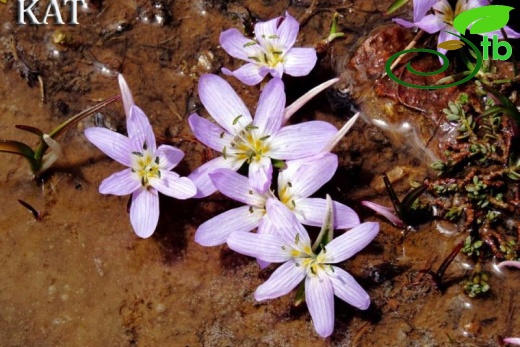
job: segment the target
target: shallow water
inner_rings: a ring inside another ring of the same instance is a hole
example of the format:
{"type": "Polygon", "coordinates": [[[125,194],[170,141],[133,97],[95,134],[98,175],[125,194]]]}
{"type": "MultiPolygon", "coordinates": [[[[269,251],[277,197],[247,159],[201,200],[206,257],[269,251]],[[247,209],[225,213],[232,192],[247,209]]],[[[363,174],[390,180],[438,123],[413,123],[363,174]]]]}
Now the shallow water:
{"type": "MultiPolygon", "coordinates": [[[[321,191],[355,208],[363,218],[381,222],[381,231],[375,242],[343,266],[368,290],[373,302],[368,311],[358,311],[337,299],[335,332],[329,339],[321,339],[315,332],[306,307],[292,307],[293,294],[265,303],[256,303],[252,295],[257,286],[267,279],[275,267],[260,271],[255,261],[222,247],[203,248],[192,240],[197,225],[235,205],[219,194],[200,200],[178,201],[162,197],[160,223],[153,237],[143,240],[134,235],[126,210],[128,198],[98,194],[99,182],[121,167],[91,145],[81,131],[95,123],[124,132],[124,113],[121,103],[115,103],[66,132],[59,140],[65,153],[42,180],[32,181],[27,163],[21,158],[1,153],[0,194],[3,201],[0,219],[0,346],[349,346],[498,346],[498,336],[520,335],[518,312],[515,286],[520,274],[509,271],[506,275],[492,273],[492,293],[485,299],[471,299],[463,293],[463,276],[473,264],[461,254],[447,272],[448,290],[441,294],[421,269],[436,268],[464,236],[431,223],[407,235],[361,208],[358,201],[369,198],[388,205],[389,201],[373,182],[383,172],[403,167],[395,182],[399,193],[407,190],[411,181],[420,181],[428,175],[423,162],[405,148],[396,148],[382,130],[359,121],[336,150],[340,158],[340,168],[333,180],[321,191]],[[39,222],[16,200],[25,200],[44,215],[39,222]]],[[[32,125],[48,131],[71,116],[118,92],[116,73],[122,71],[134,94],[135,101],[149,116],[156,135],[187,153],[177,172],[186,175],[211,156],[191,135],[186,119],[194,111],[206,115],[197,98],[197,78],[204,73],[218,73],[221,66],[237,68],[242,63],[229,57],[218,45],[219,32],[230,27],[244,28],[241,18],[249,16],[263,20],[278,16],[288,9],[295,18],[303,18],[312,1],[89,1],[89,9],[78,14],[79,26],[49,26],[16,25],[14,0],[0,5],[2,63],[0,93],[0,138],[36,143],[34,137],[14,128],[15,124],[32,125]],[[20,74],[24,65],[32,71],[28,79],[20,74]],[[37,75],[45,85],[43,99],[37,75]],[[53,41],[59,35],[67,39],[53,41]]],[[[333,43],[309,78],[285,79],[290,101],[332,75],[360,37],[385,19],[380,15],[392,1],[322,1],[301,28],[298,45],[310,46],[327,34],[334,8],[343,15],[339,23],[348,35],[333,43]]],[[[332,108],[323,94],[294,116],[298,119],[322,119],[341,127],[348,114],[332,108]]],[[[245,87],[234,79],[226,78],[253,110],[260,91],[257,87],[245,87]]]]}

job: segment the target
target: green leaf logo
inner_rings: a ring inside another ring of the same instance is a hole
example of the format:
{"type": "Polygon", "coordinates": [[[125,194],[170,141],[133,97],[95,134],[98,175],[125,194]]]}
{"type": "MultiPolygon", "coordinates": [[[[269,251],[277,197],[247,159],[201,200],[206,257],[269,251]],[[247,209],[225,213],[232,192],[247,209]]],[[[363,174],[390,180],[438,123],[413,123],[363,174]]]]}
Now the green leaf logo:
{"type": "Polygon", "coordinates": [[[509,20],[509,12],[514,9],[513,7],[500,5],[489,5],[471,9],[460,14],[454,19],[453,27],[462,34],[465,34],[466,29],[471,25],[470,34],[481,34],[498,30],[506,26],[509,20]]]}
{"type": "Polygon", "coordinates": [[[465,45],[462,41],[458,40],[448,40],[438,44],[437,48],[442,48],[448,50],[456,50],[461,48],[465,45]]]}

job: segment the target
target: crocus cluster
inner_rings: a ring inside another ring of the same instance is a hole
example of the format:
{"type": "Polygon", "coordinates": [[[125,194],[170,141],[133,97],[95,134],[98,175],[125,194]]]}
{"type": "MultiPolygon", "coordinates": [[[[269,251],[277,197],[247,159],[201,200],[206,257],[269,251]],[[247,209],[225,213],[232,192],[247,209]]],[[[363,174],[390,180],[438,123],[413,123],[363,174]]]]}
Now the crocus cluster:
{"type": "Polygon", "coordinates": [[[314,48],[294,48],[299,28],[298,22],[286,12],[286,16],[255,25],[255,39],[247,39],[234,28],[221,34],[221,45],[232,56],[248,61],[246,65],[233,72],[223,68],[223,74],[233,75],[246,84],[256,85],[269,73],[273,78],[264,85],[253,116],[239,96],[223,78],[209,74],[200,77],[198,88],[200,100],[212,120],[193,113],[189,118],[189,125],[197,140],[221,155],[197,168],[186,178],[171,171],[183,157],[183,151],[167,145],[157,146],[150,122],[142,110],[135,105],[129,88],[121,74],[119,80],[127,122],[127,137],[104,128],[90,128],[85,131],[86,138],[110,157],[127,167],[104,180],[99,189],[102,194],[124,195],[132,194],[130,221],[138,237],[149,237],[155,229],[159,218],[158,193],[179,199],[204,198],[218,191],[244,205],[215,216],[198,227],[194,240],[205,247],[226,244],[236,251],[256,258],[262,268],[274,263],[283,263],[266,283],[259,287],[255,294],[257,301],[272,299],[288,293],[301,282],[305,282],[305,298],[318,334],[325,337],[332,333],[334,324],[334,295],[360,309],[367,309],[370,303],[370,297],[344,269],[333,265],[350,258],[373,240],[379,229],[378,223],[361,223],[357,214],[349,207],[339,202],[312,196],[332,178],[338,166],[338,157],[330,152],[357,119],[357,114],[338,131],[332,124],[320,120],[287,125],[289,118],[311,98],[338,80],[333,79],[314,88],[287,107],[284,83],[281,78],[284,73],[295,76],[307,75],[317,62],[314,48]],[[310,238],[303,225],[320,226],[327,231],[327,237],[319,236],[312,247],[310,238]],[[332,235],[334,229],[351,229],[333,240],[332,235]],[[241,167],[247,170],[247,177],[237,172],[241,167]]]}
{"type": "Polygon", "coordinates": [[[358,308],[367,309],[370,301],[368,295],[344,270],[326,265],[344,261],[368,244],[376,235],[379,228],[377,223],[361,223],[356,213],[349,207],[336,201],[330,203],[333,216],[331,228],[342,229],[352,229],[331,243],[340,247],[353,247],[356,251],[335,254],[335,245],[332,252],[314,253],[308,244],[310,239],[302,224],[320,227],[326,219],[328,209],[326,199],[311,196],[333,177],[338,165],[337,156],[330,152],[339,139],[346,133],[356,119],[351,120],[339,131],[331,124],[320,121],[312,121],[285,126],[289,114],[293,113],[314,95],[330,83],[326,83],[311,91],[292,105],[285,107],[285,91],[282,79],[275,77],[266,84],[260,96],[254,118],[240,98],[226,81],[216,75],[205,75],[200,78],[199,87],[200,100],[216,124],[196,114],[190,116],[189,123],[193,132],[198,140],[222,155],[198,167],[189,177],[196,183],[198,190],[196,197],[205,197],[218,190],[226,196],[245,205],[215,216],[198,227],[194,241],[204,246],[214,246],[227,243],[229,247],[241,253],[255,257],[262,268],[272,263],[284,262],[269,281],[259,288],[255,296],[258,301],[274,298],[286,294],[305,279],[306,300],[318,334],[325,337],[332,333],[334,322],[333,299],[334,294],[358,308]],[[283,246],[276,255],[263,253],[266,249],[274,252],[274,244],[283,246]],[[235,172],[246,165],[248,177],[235,172]],[[291,274],[288,268],[297,267],[300,263],[307,264],[291,274]],[[283,168],[276,174],[277,180],[273,181],[275,166],[283,168]],[[280,281],[290,275],[293,280],[280,281]],[[296,234],[302,238],[298,241],[293,238],[296,234]],[[288,239],[282,235],[293,235],[288,239]],[[263,287],[267,292],[262,296],[263,287]]]}

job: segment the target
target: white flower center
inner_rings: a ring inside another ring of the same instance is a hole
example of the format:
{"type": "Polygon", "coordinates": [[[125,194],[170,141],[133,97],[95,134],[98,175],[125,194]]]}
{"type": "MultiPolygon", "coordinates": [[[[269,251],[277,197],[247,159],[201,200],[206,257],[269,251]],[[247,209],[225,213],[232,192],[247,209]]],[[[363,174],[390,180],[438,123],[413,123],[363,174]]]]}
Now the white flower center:
{"type": "Polygon", "coordinates": [[[270,136],[260,136],[254,131],[258,128],[250,124],[240,131],[238,135],[233,140],[230,145],[223,148],[222,153],[225,159],[230,155],[235,157],[238,160],[245,160],[249,164],[254,161],[258,161],[270,151],[268,140],[270,136]]]}
{"type": "Polygon", "coordinates": [[[326,262],[326,251],[325,247],[322,247],[322,251],[316,255],[312,250],[310,245],[302,243],[299,239],[299,233],[296,236],[294,245],[288,246],[284,246],[283,249],[289,252],[289,255],[296,260],[296,266],[303,266],[306,270],[307,274],[318,275],[318,272],[324,270],[327,266],[331,266],[326,262]]]}
{"type": "MultiPolygon", "coordinates": [[[[253,56],[247,57],[251,59],[258,63],[272,68],[276,67],[277,63],[283,62],[284,54],[283,48],[276,46],[273,42],[269,42],[265,45],[261,45],[263,51],[253,56]]],[[[266,38],[269,40],[273,40],[280,38],[276,35],[271,35],[266,38]]]]}
{"type": "Polygon", "coordinates": [[[468,10],[467,5],[467,0],[458,0],[454,12],[451,6],[447,0],[442,0],[439,4],[439,10],[435,10],[435,15],[440,17],[442,21],[451,26],[453,26],[453,22],[456,17],[460,14],[468,10]]]}
{"type": "Polygon", "coordinates": [[[132,172],[136,173],[143,187],[148,188],[149,186],[149,178],[161,178],[161,175],[159,167],[159,157],[153,157],[147,149],[142,152],[132,152],[133,156],[134,164],[133,162],[132,172]]]}

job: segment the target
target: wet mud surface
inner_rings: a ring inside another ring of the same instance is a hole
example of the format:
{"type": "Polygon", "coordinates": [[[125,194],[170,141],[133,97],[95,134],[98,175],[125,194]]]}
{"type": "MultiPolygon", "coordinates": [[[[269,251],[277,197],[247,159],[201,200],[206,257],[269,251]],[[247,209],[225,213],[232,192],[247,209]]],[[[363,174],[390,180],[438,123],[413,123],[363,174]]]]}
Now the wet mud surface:
{"type": "MultiPolygon", "coordinates": [[[[494,272],[489,264],[491,292],[485,299],[470,299],[463,291],[464,277],[474,264],[461,253],[446,272],[447,291],[440,293],[422,269],[435,269],[465,235],[440,222],[432,222],[406,234],[361,207],[360,200],[371,200],[391,206],[380,179],[381,173],[388,171],[399,195],[408,190],[413,183],[431,176],[429,155],[415,146],[413,137],[390,134],[364,120],[358,122],[336,149],[341,164],[333,180],[319,191],[351,206],[366,220],[381,221],[381,231],[373,244],[343,265],[368,291],[373,301],[368,311],[359,311],[336,299],[335,333],[325,341],[316,334],[305,305],[292,307],[293,294],[264,303],[255,303],[253,292],[275,269],[274,265],[261,271],[255,261],[230,251],[226,246],[205,248],[193,242],[194,231],[202,222],[236,205],[220,194],[199,200],[178,201],[162,197],[160,223],[152,238],[141,240],[133,233],[126,210],[128,197],[105,196],[98,193],[100,181],[121,168],[87,141],[82,132],[86,127],[100,125],[125,133],[124,113],[121,103],[114,103],[59,137],[65,153],[43,179],[33,180],[23,158],[1,153],[0,178],[0,346],[498,346],[499,336],[519,335],[517,284],[520,276],[511,270],[505,275],[494,272]],[[16,200],[27,201],[44,216],[38,221],[16,200]]],[[[219,73],[222,66],[234,69],[242,64],[219,48],[218,38],[221,31],[235,26],[243,31],[250,21],[271,19],[288,11],[294,16],[304,20],[297,45],[312,46],[327,34],[334,9],[341,14],[340,27],[348,35],[332,44],[309,77],[285,78],[288,103],[327,78],[342,74],[342,83],[353,83],[343,75],[360,38],[387,20],[381,15],[392,1],[324,1],[313,7],[313,1],[89,1],[89,10],[78,13],[79,26],[17,26],[14,1],[0,5],[0,81],[0,138],[36,144],[34,136],[14,128],[15,124],[32,125],[47,132],[71,116],[118,92],[116,72],[123,73],[133,92],[136,103],[148,114],[158,140],[178,146],[187,155],[176,171],[185,176],[214,155],[193,139],[186,119],[193,111],[205,115],[197,96],[197,78],[204,73],[219,73]]],[[[327,120],[339,128],[350,116],[349,105],[338,106],[337,98],[330,93],[319,96],[295,115],[295,121],[313,119],[327,120]]],[[[377,91],[353,90],[357,102],[367,115],[383,114],[384,105],[372,101],[388,91],[382,87],[377,91]]],[[[248,87],[231,78],[226,78],[253,111],[259,95],[259,87],[248,87]]],[[[426,117],[418,122],[420,140],[433,135],[431,124],[435,117],[426,117]]],[[[450,96],[440,95],[428,109],[433,116],[437,107],[444,107],[450,96]]],[[[424,104],[424,98],[408,96],[407,103],[424,104]]],[[[401,108],[387,113],[400,120],[401,108]]],[[[435,142],[427,142],[429,147],[435,157],[435,142]]]]}

